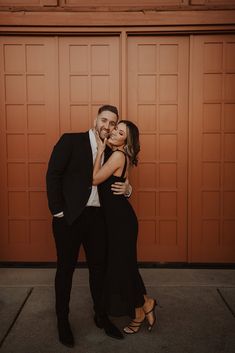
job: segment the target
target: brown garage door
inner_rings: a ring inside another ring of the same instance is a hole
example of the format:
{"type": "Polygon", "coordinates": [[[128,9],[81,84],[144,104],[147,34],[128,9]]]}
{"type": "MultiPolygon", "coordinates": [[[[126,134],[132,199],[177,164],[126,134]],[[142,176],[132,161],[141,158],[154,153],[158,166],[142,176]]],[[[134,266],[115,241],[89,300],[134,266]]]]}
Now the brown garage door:
{"type": "Polygon", "coordinates": [[[127,52],[117,36],[52,38],[48,37],[1,37],[0,42],[0,156],[1,160],[0,177],[1,192],[0,203],[0,261],[53,261],[55,256],[45,189],[45,172],[52,147],[62,132],[69,131],[86,130],[91,126],[98,107],[108,101],[127,111],[127,118],[137,122],[141,132],[141,153],[139,167],[131,172],[131,181],[134,187],[132,202],[137,212],[140,224],[139,249],[139,261],[235,262],[235,154],[235,126],[234,122],[235,110],[235,43],[234,36],[214,36],[191,36],[192,41],[189,46],[189,37],[132,36],[127,38],[127,52]]]}
{"type": "Polygon", "coordinates": [[[58,63],[56,53],[56,41],[52,38],[26,38],[18,37],[14,38],[2,37],[0,44],[1,55],[0,68],[1,76],[0,80],[1,84],[0,111],[1,119],[1,144],[0,148],[1,158],[1,189],[0,212],[1,216],[0,259],[11,261],[29,261],[48,260],[54,257],[54,248],[51,235],[49,215],[46,198],[45,185],[45,172],[50,151],[59,134],[58,113],[58,83],[57,79],[58,63]]]}
{"type": "Polygon", "coordinates": [[[190,257],[192,262],[235,262],[235,256],[235,36],[217,36],[194,36],[192,43],[192,105],[191,116],[192,120],[190,140],[190,176],[189,174],[191,196],[190,201],[190,257]]]}
{"type": "Polygon", "coordinates": [[[108,102],[119,105],[119,37],[53,38],[14,37],[14,38],[2,37],[0,43],[1,65],[0,69],[1,95],[1,130],[0,151],[1,163],[0,178],[1,188],[0,211],[1,218],[0,261],[50,261],[56,259],[51,231],[51,217],[48,211],[45,187],[45,173],[52,148],[61,133],[65,131],[87,130],[92,125],[98,106],[108,102]]]}
{"type": "MultiPolygon", "coordinates": [[[[87,130],[93,126],[93,122],[99,107],[108,102],[119,107],[120,103],[119,93],[120,89],[119,78],[120,73],[119,70],[119,37],[68,37],[59,39],[59,58],[60,64],[59,68],[60,104],[60,129],[61,133],[68,131],[74,132],[87,130]]],[[[79,256],[79,262],[85,259],[84,251],[82,247],[79,256]]]]}
{"type": "Polygon", "coordinates": [[[131,120],[136,121],[141,131],[141,150],[140,165],[132,174],[134,189],[134,204],[138,214],[140,224],[139,245],[139,258],[144,261],[187,261],[187,161],[188,139],[188,52],[189,42],[187,37],[130,37],[128,43],[128,116],[131,120]]]}

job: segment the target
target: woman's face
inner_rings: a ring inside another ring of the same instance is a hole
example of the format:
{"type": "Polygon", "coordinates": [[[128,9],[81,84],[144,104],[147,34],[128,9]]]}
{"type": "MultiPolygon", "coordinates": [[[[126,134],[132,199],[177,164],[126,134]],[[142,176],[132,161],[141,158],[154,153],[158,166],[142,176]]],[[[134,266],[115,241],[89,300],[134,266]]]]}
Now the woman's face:
{"type": "Polygon", "coordinates": [[[122,122],[118,124],[116,128],[112,131],[110,136],[108,140],[109,143],[114,146],[121,147],[119,146],[124,146],[126,141],[127,135],[127,126],[122,122]]]}

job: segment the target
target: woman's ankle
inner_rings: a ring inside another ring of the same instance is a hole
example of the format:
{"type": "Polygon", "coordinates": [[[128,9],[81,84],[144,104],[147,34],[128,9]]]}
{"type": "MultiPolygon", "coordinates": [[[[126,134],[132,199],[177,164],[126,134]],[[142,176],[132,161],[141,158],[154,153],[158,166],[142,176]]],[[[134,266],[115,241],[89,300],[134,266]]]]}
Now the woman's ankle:
{"type": "Polygon", "coordinates": [[[150,297],[146,297],[148,298],[145,298],[145,304],[144,302],[143,308],[144,312],[148,311],[149,308],[151,308],[154,302],[154,299],[150,297]]]}
{"type": "Polygon", "coordinates": [[[141,322],[144,317],[145,317],[145,313],[143,307],[139,308],[136,308],[135,313],[135,320],[140,321],[141,319],[141,322]]]}

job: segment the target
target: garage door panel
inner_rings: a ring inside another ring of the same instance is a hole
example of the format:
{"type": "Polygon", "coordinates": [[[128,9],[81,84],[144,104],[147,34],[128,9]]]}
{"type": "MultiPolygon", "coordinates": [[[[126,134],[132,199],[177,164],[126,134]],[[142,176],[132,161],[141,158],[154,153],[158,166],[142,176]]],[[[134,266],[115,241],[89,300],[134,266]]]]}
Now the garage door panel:
{"type": "Polygon", "coordinates": [[[60,72],[60,120],[61,132],[70,131],[84,131],[88,129],[92,126],[98,110],[101,105],[109,103],[115,105],[120,106],[119,87],[119,37],[87,37],[65,38],[59,38],[60,72]]]}
{"type": "Polygon", "coordinates": [[[235,74],[235,45],[235,35],[215,35],[213,36],[198,36],[192,38],[193,47],[192,60],[192,114],[191,135],[192,139],[190,143],[192,155],[190,159],[191,163],[192,176],[190,189],[192,202],[189,206],[191,209],[192,221],[189,236],[191,240],[192,262],[235,262],[235,235],[234,231],[235,187],[234,169],[235,161],[235,133],[234,114],[235,92],[234,80],[235,74]]]}
{"type": "Polygon", "coordinates": [[[53,144],[59,135],[58,112],[58,83],[57,78],[58,70],[56,56],[56,42],[55,38],[37,37],[1,37],[1,79],[1,159],[2,163],[1,176],[1,261],[48,261],[56,258],[53,246],[48,246],[52,237],[51,231],[45,231],[40,236],[32,224],[38,224],[41,230],[46,229],[41,226],[50,222],[50,216],[48,211],[45,181],[45,174],[48,160],[53,144]]]}
{"type": "Polygon", "coordinates": [[[137,212],[141,226],[140,231],[140,243],[138,247],[139,259],[143,261],[187,261],[187,132],[188,120],[187,111],[188,107],[187,102],[188,68],[188,38],[154,37],[129,37],[128,42],[128,118],[136,122],[140,129],[141,150],[140,157],[140,163],[138,167],[138,182],[135,186],[138,203],[137,212]]]}

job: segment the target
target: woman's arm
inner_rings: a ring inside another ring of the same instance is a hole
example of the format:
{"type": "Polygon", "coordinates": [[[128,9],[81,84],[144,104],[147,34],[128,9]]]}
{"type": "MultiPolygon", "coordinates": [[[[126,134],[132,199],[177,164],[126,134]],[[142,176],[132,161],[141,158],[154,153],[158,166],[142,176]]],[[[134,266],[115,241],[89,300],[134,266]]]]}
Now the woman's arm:
{"type": "Polygon", "coordinates": [[[93,185],[98,185],[107,179],[113,174],[120,168],[123,166],[124,157],[123,153],[122,153],[118,151],[114,152],[103,166],[101,166],[101,160],[103,152],[101,152],[98,148],[98,150],[93,170],[93,185]]]}

